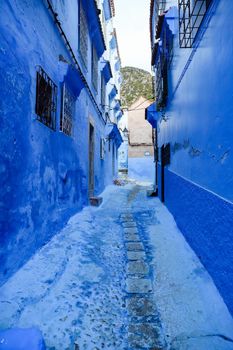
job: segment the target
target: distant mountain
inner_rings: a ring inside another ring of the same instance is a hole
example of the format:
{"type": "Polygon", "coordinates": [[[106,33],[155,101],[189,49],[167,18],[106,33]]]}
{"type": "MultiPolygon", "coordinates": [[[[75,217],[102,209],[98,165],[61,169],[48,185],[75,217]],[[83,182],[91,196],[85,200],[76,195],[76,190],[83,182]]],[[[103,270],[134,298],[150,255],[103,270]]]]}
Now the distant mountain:
{"type": "Polygon", "coordinates": [[[121,69],[122,76],[121,97],[122,107],[128,107],[137,100],[138,97],[142,96],[148,99],[153,99],[152,84],[152,77],[150,73],[144,70],[138,68],[132,67],[125,67],[121,69]]]}

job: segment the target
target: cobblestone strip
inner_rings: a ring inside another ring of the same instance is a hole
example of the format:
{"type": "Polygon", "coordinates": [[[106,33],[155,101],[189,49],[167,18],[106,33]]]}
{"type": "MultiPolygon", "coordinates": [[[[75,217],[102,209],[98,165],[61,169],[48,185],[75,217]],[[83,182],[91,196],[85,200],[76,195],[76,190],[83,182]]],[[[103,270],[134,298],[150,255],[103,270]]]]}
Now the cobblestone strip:
{"type": "Polygon", "coordinates": [[[150,266],[148,262],[147,253],[133,215],[129,211],[121,214],[120,219],[123,227],[124,237],[124,241],[126,252],[127,261],[126,266],[126,281],[125,285],[126,295],[126,305],[128,316],[128,327],[127,331],[128,339],[128,349],[132,350],[139,349],[143,349],[160,350],[165,349],[163,340],[161,334],[161,330],[159,317],[153,297],[153,293],[152,282],[150,276],[150,266]]]}

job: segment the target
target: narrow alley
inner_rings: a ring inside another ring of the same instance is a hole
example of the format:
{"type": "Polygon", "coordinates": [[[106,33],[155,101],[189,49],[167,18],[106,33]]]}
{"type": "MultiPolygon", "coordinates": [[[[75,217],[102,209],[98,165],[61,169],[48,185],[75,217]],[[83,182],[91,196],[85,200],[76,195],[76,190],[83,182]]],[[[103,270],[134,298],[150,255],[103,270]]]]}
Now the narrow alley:
{"type": "Polygon", "coordinates": [[[147,197],[147,187],[135,184],[128,184],[124,186],[109,186],[103,194],[103,203],[99,208],[87,207],[70,219],[66,227],[46,245],[23,267],[0,288],[0,327],[5,329],[15,327],[26,328],[35,327],[41,330],[48,350],[63,350],[132,349],[163,349],[224,350],[233,349],[232,331],[233,327],[232,319],[212,280],[177,228],[174,220],[171,215],[158,199],[147,197]]]}
{"type": "Polygon", "coordinates": [[[233,0],[0,0],[0,350],[233,350],[233,96],[232,92],[233,70],[233,0]]]}

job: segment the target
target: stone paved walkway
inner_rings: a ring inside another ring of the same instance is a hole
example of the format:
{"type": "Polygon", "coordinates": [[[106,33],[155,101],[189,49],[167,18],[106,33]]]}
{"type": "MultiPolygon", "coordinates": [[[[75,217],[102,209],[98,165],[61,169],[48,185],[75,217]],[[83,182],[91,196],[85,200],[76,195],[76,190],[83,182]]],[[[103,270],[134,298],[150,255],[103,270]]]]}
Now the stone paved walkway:
{"type": "Polygon", "coordinates": [[[112,186],[105,191],[103,205],[98,208],[88,207],[73,217],[66,226],[0,289],[0,329],[15,327],[36,327],[41,330],[48,350],[99,350],[103,349],[120,350],[148,349],[153,350],[233,350],[231,336],[233,328],[233,321],[207,273],[185,242],[172,217],[158,199],[146,197],[146,188],[138,185],[128,185],[124,187],[112,186]]]}
{"type": "Polygon", "coordinates": [[[154,273],[153,268],[150,263],[150,249],[140,228],[140,225],[146,225],[150,216],[149,212],[143,214],[131,211],[130,204],[134,196],[139,190],[138,186],[132,191],[128,197],[128,208],[120,216],[120,221],[123,227],[123,236],[127,259],[126,260],[126,303],[128,319],[128,326],[127,333],[128,347],[131,349],[165,349],[166,345],[162,333],[162,329],[158,312],[156,308],[156,301],[153,296],[152,278],[154,273]]]}

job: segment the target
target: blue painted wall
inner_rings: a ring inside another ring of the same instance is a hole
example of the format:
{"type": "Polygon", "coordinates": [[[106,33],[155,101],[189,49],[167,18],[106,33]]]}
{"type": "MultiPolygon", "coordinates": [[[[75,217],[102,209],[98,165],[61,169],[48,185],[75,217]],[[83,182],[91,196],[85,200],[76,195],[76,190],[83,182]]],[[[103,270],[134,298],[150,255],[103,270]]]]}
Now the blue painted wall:
{"type": "MultiPolygon", "coordinates": [[[[59,61],[60,54],[70,63],[71,58],[44,2],[36,0],[7,0],[0,3],[0,110],[1,117],[0,124],[0,186],[1,190],[0,203],[0,285],[28,259],[35,251],[49,240],[74,212],[88,204],[88,148],[89,118],[93,121],[95,129],[95,194],[99,194],[106,184],[105,178],[110,176],[112,169],[105,166],[100,157],[100,138],[105,136],[105,124],[97,112],[86,90],[82,90],[76,101],[74,124],[72,138],[59,131],[61,103],[61,83],[63,78],[59,61]],[[56,123],[56,132],[50,129],[38,121],[35,112],[36,90],[36,69],[41,66],[58,87],[56,123]]],[[[63,1],[53,1],[56,10],[61,19],[72,47],[79,60],[78,49],[77,0],[71,0],[66,7],[63,1]]],[[[87,80],[91,83],[90,66],[87,72],[87,80]]],[[[100,94],[96,96],[96,101],[100,101],[100,94]]]]}
{"type": "Polygon", "coordinates": [[[208,270],[214,280],[217,287],[224,298],[231,312],[233,312],[233,257],[232,250],[233,246],[232,242],[233,234],[233,206],[231,202],[227,201],[213,193],[166,169],[165,174],[165,198],[166,204],[173,215],[182,232],[185,236],[188,242],[197,253],[199,257],[208,270]]]}
{"type": "MultiPolygon", "coordinates": [[[[168,103],[165,113],[165,118],[161,118],[158,123],[159,137],[159,147],[167,143],[171,143],[171,164],[166,166],[165,177],[165,203],[173,214],[179,227],[210,273],[230,310],[233,314],[233,296],[232,292],[233,268],[233,154],[232,146],[233,134],[233,96],[232,92],[233,70],[232,62],[233,48],[232,34],[233,30],[232,14],[233,10],[233,4],[231,0],[213,0],[194,45],[192,49],[179,48],[178,39],[178,17],[175,21],[176,34],[174,38],[174,54],[172,63],[169,73],[169,89],[168,103]]],[[[161,193],[160,166],[159,167],[159,193],[161,193]]]]}

